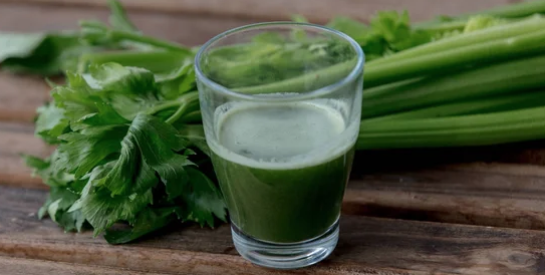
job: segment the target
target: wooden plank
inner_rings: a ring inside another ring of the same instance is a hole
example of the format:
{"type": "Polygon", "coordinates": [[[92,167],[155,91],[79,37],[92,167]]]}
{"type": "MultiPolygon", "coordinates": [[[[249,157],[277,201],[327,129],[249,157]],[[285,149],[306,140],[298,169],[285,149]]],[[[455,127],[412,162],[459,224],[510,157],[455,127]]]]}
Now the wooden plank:
{"type": "MultiPolygon", "coordinates": [[[[545,195],[544,191],[545,177],[541,174],[545,172],[542,167],[530,167],[516,165],[496,164],[479,170],[467,171],[473,164],[441,167],[413,171],[376,173],[366,175],[358,180],[349,181],[343,204],[343,213],[354,215],[454,223],[543,230],[545,226],[545,195]],[[532,171],[536,170],[537,174],[521,175],[532,171]],[[506,170],[514,174],[504,174],[506,170]],[[495,170],[503,170],[496,174],[495,170]]],[[[47,189],[40,179],[31,177],[30,171],[17,157],[0,158],[0,172],[8,167],[7,172],[0,173],[0,185],[29,188],[47,189]]]]}
{"type": "Polygon", "coordinates": [[[63,275],[67,274],[88,275],[135,275],[142,274],[153,275],[166,274],[164,273],[160,273],[140,272],[126,269],[114,268],[110,268],[94,266],[48,261],[24,259],[18,258],[0,257],[0,267],[1,265],[3,275],[39,275],[48,274],[63,275]]]}
{"type": "Polygon", "coordinates": [[[0,121],[0,156],[17,156],[21,154],[30,154],[43,157],[48,155],[53,149],[52,147],[47,145],[37,137],[34,136],[34,126],[31,124],[27,124],[3,122],[0,121]]]}
{"type": "MultiPolygon", "coordinates": [[[[48,99],[48,88],[43,79],[39,77],[21,76],[15,75],[5,72],[0,72],[0,121],[13,121],[32,122],[35,116],[35,111],[37,107],[42,105],[48,99]]],[[[2,10],[0,7],[0,18],[2,18],[2,10]]]]}
{"type": "MultiPolygon", "coordinates": [[[[429,221],[543,230],[545,226],[545,215],[541,209],[545,209],[545,195],[543,191],[545,180],[543,168],[514,165],[496,164],[479,169],[475,169],[473,164],[461,165],[414,171],[377,173],[369,174],[358,180],[351,180],[345,194],[343,205],[343,213],[355,215],[429,221]]],[[[26,188],[47,189],[40,179],[31,176],[31,171],[24,165],[19,157],[0,157],[0,185],[26,188]]]]}
{"type": "MultiPolygon", "coordinates": [[[[344,15],[362,20],[366,20],[378,10],[408,10],[414,20],[425,20],[437,15],[451,15],[484,9],[516,1],[504,0],[483,0],[477,1],[467,0],[447,1],[425,0],[368,0],[364,1],[358,0],[280,0],[272,1],[250,0],[230,0],[227,5],[223,0],[156,0],[152,1],[142,0],[126,0],[122,3],[130,9],[159,11],[169,13],[176,12],[211,15],[219,17],[255,18],[261,20],[282,20],[289,19],[291,14],[301,14],[315,22],[324,22],[336,15],[344,15]]],[[[106,0],[20,0],[16,2],[51,4],[93,6],[104,7],[106,0]]],[[[17,0],[1,0],[5,2],[17,0]]]]}
{"type": "MultiPolygon", "coordinates": [[[[399,150],[358,152],[351,179],[346,192],[343,207],[343,213],[355,215],[408,219],[531,229],[545,229],[545,215],[542,211],[545,207],[545,166],[540,158],[545,150],[539,149],[543,142],[533,142],[521,147],[512,145],[490,147],[434,150],[399,150]],[[503,161],[504,163],[483,163],[492,160],[503,161]],[[494,155],[491,151],[504,153],[494,155]]],[[[40,179],[31,177],[29,168],[25,167],[19,156],[20,152],[45,157],[54,149],[33,136],[33,126],[11,123],[0,123],[0,185],[45,189],[46,187],[40,179]]]]}
{"type": "Polygon", "coordinates": [[[39,178],[35,178],[31,176],[31,170],[25,166],[20,155],[23,154],[28,154],[43,157],[45,157],[54,149],[37,138],[33,136],[34,127],[29,124],[23,124],[0,122],[0,185],[15,186],[29,188],[37,188],[44,189],[46,187],[39,178]]]}
{"type": "Polygon", "coordinates": [[[13,186],[28,188],[37,188],[42,189],[47,188],[40,179],[31,176],[31,169],[25,166],[20,155],[23,154],[28,154],[43,157],[45,157],[54,149],[37,138],[33,136],[34,127],[30,124],[23,124],[0,122],[0,185],[13,186]]]}
{"type": "Polygon", "coordinates": [[[425,150],[391,150],[360,152],[354,164],[352,178],[344,198],[343,212],[358,215],[467,224],[545,230],[545,215],[542,211],[545,206],[545,164],[544,159],[545,153],[543,140],[529,143],[473,148],[460,148],[425,150]]]}
{"type": "MultiPolygon", "coordinates": [[[[93,19],[107,21],[110,12],[103,8],[98,8],[75,6],[41,5],[27,5],[17,1],[12,2],[0,0],[0,30],[4,31],[27,32],[35,32],[56,30],[77,29],[79,21],[93,19]],[[26,18],[29,20],[20,20],[26,18]]],[[[210,16],[188,15],[170,14],[151,11],[135,11],[130,13],[130,17],[139,28],[145,33],[152,36],[167,39],[190,46],[200,45],[220,32],[257,21],[249,19],[227,18],[219,18],[210,16]]]]}
{"type": "Polygon", "coordinates": [[[108,245],[100,238],[93,239],[89,232],[78,234],[64,233],[49,220],[38,221],[33,214],[46,194],[42,191],[0,187],[0,249],[0,256],[96,265],[105,267],[128,268],[132,270],[184,274],[381,274],[543,274],[545,270],[545,232],[408,221],[342,216],[339,246],[328,260],[312,268],[287,272],[274,271],[253,266],[237,255],[232,244],[228,226],[224,225],[215,230],[199,228],[195,226],[176,226],[134,244],[115,246],[108,245]]]}
{"type": "Polygon", "coordinates": [[[17,187],[24,188],[47,189],[47,186],[43,184],[42,180],[39,178],[31,176],[31,169],[25,166],[20,156],[0,156],[0,185],[17,187]]]}
{"type": "Polygon", "coordinates": [[[350,182],[344,199],[343,212],[348,214],[417,220],[518,228],[535,229],[545,229],[545,215],[543,211],[545,207],[545,167],[502,164],[477,165],[473,164],[465,164],[416,170],[394,171],[367,175],[358,180],[354,179],[350,182]]]}

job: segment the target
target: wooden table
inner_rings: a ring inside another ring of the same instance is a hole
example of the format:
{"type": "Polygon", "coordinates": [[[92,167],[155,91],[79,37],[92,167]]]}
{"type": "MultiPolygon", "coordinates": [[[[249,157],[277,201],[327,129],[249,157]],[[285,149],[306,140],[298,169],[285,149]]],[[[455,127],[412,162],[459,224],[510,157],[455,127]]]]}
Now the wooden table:
{"type": "MultiPolygon", "coordinates": [[[[215,230],[199,228],[193,225],[179,225],[133,244],[117,246],[108,245],[102,238],[93,238],[90,232],[78,234],[62,232],[50,219],[38,220],[35,213],[46,197],[45,185],[38,179],[30,177],[30,171],[21,163],[18,153],[26,153],[45,156],[52,150],[33,136],[34,109],[48,99],[47,87],[40,78],[0,73],[0,274],[284,274],[545,274],[545,141],[475,149],[426,150],[361,152],[357,156],[353,175],[345,195],[339,245],[331,257],[314,267],[290,272],[284,272],[256,267],[239,257],[233,246],[228,225],[224,225],[215,230]]],[[[505,0],[469,0],[447,1],[425,0],[319,0],[308,1],[304,0],[261,1],[255,0],[160,0],[156,1],[133,0],[128,2],[132,17],[144,32],[190,45],[200,44],[220,31],[251,22],[284,18],[291,13],[303,13],[319,23],[338,13],[366,19],[372,10],[407,6],[420,20],[438,13],[455,13],[510,2],[505,0]]],[[[84,18],[107,19],[107,12],[100,1],[64,0],[0,1],[0,30],[29,31],[75,28],[77,20],[84,18]]]]}

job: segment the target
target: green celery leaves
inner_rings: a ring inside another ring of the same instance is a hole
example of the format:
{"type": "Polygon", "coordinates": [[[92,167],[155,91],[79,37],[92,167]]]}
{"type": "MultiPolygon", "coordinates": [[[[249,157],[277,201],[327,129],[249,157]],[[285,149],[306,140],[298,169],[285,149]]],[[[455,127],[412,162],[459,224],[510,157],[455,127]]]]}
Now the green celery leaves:
{"type": "Polygon", "coordinates": [[[190,185],[187,189],[191,192],[183,192],[182,195],[187,204],[182,213],[178,213],[179,216],[181,214],[183,219],[190,220],[197,222],[202,226],[206,224],[212,228],[214,224],[214,216],[221,218],[226,216],[224,203],[221,199],[222,197],[219,191],[206,175],[193,167],[188,167],[187,171],[189,178],[190,185]]]}
{"type": "Polygon", "coordinates": [[[167,207],[165,208],[159,208],[155,209],[147,208],[140,212],[136,217],[132,227],[128,228],[114,230],[114,229],[107,230],[104,236],[107,241],[112,244],[117,244],[126,243],[159,229],[162,228],[175,220],[175,214],[176,207],[167,207]]]}
{"type": "Polygon", "coordinates": [[[387,55],[413,47],[430,42],[432,37],[428,32],[411,29],[409,16],[406,11],[401,13],[394,11],[380,11],[372,18],[369,26],[349,18],[343,17],[334,18],[328,25],[330,27],[345,33],[353,38],[361,45],[366,55],[368,61],[380,58],[387,55]]]}
{"type": "Polygon", "coordinates": [[[68,120],[65,119],[64,114],[64,110],[58,107],[53,103],[48,103],[50,104],[37,108],[38,118],[35,127],[35,133],[43,138],[47,142],[51,144],[57,143],[57,137],[61,135],[65,130],[68,126],[68,120]]]}
{"type": "Polygon", "coordinates": [[[138,32],[138,30],[134,25],[129,19],[123,7],[120,2],[112,0],[108,2],[111,12],[111,14],[109,18],[110,24],[115,28],[120,30],[134,32],[138,32]]]}
{"type": "MultiPolygon", "coordinates": [[[[40,217],[48,215],[66,230],[81,230],[86,223],[94,229],[95,235],[107,231],[106,239],[112,243],[122,243],[131,241],[165,226],[177,218],[182,221],[195,221],[202,225],[214,226],[216,217],[225,221],[226,217],[225,205],[219,189],[198,167],[192,160],[198,150],[202,155],[204,134],[183,123],[184,116],[194,112],[198,101],[197,92],[184,90],[175,97],[174,90],[168,93],[168,100],[154,73],[142,68],[128,67],[113,63],[91,66],[88,73],[67,73],[68,80],[66,85],[55,86],[52,91],[53,102],[39,110],[36,134],[50,142],[58,144],[56,151],[45,160],[30,156],[25,157],[27,163],[51,188],[50,196],[40,211],[40,217]],[[122,230],[111,229],[118,222],[126,223],[129,228],[122,230]],[[175,114],[170,117],[161,114],[175,114]]],[[[170,79],[178,79],[176,75],[170,79]]]]}
{"type": "MultiPolygon", "coordinates": [[[[214,226],[216,218],[226,221],[225,205],[219,189],[195,163],[209,162],[207,155],[208,151],[202,129],[198,130],[187,122],[200,121],[193,63],[195,51],[180,45],[142,35],[128,19],[120,3],[116,1],[109,2],[112,13],[109,26],[100,22],[91,21],[83,22],[80,32],[63,32],[44,34],[24,34],[0,33],[0,60],[2,68],[15,72],[28,72],[47,76],[65,72],[66,85],[55,85],[51,91],[52,101],[38,110],[35,133],[48,143],[57,145],[56,150],[46,159],[24,155],[25,162],[50,188],[50,193],[39,213],[40,218],[47,215],[67,231],[80,231],[86,226],[92,227],[96,235],[106,231],[105,238],[111,243],[126,243],[165,226],[176,220],[197,222],[201,225],[214,226]],[[113,229],[121,222],[129,227],[122,230],[113,229]]],[[[213,171],[205,171],[213,177],[213,171]]]]}

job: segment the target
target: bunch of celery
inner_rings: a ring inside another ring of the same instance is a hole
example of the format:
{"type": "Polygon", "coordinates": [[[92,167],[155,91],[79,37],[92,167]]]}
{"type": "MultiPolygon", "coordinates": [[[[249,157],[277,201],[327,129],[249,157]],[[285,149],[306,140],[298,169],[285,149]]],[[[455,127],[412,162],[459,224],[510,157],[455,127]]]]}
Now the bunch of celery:
{"type": "MultiPolygon", "coordinates": [[[[357,145],[359,149],[487,145],[545,138],[545,19],[540,15],[531,15],[527,18],[498,20],[490,27],[445,38],[372,61],[367,64],[365,77],[367,89],[364,95],[363,119],[357,145]]],[[[523,3],[509,8],[497,9],[508,15],[515,15],[520,11],[522,16],[543,11],[544,1],[523,3]]],[[[440,29],[441,24],[455,24],[448,22],[424,25],[428,29],[440,29]]],[[[466,21],[466,28],[471,21],[455,20],[458,25],[466,21]]]]}
{"type": "MultiPolygon", "coordinates": [[[[339,18],[328,24],[350,35],[363,47],[368,58],[364,74],[364,89],[361,129],[357,145],[357,149],[463,146],[487,145],[545,138],[545,22],[545,18],[539,14],[545,11],[545,1],[535,1],[504,7],[473,16],[447,19],[409,27],[406,15],[393,12],[381,12],[371,22],[371,27],[345,18],[339,18]]],[[[246,82],[235,90],[246,93],[266,93],[278,91],[297,92],[307,88],[315,82],[318,87],[349,73],[354,63],[349,60],[339,60],[334,65],[305,73],[291,75],[286,79],[258,85],[246,82]]],[[[267,41],[252,45],[273,49],[273,52],[249,51],[255,55],[250,63],[244,63],[244,71],[233,65],[238,61],[231,55],[225,56],[214,63],[215,71],[229,71],[219,80],[229,83],[244,79],[246,71],[258,75],[266,68],[279,63],[278,57],[283,57],[274,51],[276,45],[279,51],[286,51],[275,42],[267,41]]],[[[333,56],[340,56],[337,46],[333,56]]]]}

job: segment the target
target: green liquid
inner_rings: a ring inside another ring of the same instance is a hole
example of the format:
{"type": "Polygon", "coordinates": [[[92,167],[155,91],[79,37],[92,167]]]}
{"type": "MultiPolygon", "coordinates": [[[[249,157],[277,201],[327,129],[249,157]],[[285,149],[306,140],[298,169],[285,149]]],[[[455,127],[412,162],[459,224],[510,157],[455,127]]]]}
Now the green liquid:
{"type": "Polygon", "coordinates": [[[342,199],[354,153],[354,139],[351,132],[357,133],[357,127],[348,131],[341,112],[324,104],[304,103],[287,103],[278,105],[238,104],[224,110],[217,120],[216,130],[218,134],[216,143],[211,143],[213,164],[229,209],[232,222],[247,235],[263,241],[279,243],[293,243],[307,240],[323,235],[339,218],[342,199]]]}

